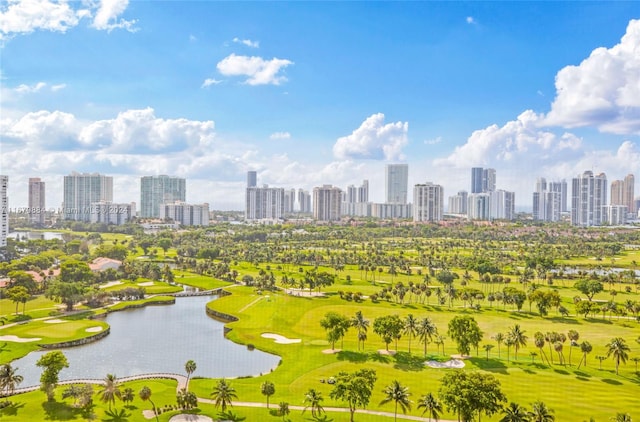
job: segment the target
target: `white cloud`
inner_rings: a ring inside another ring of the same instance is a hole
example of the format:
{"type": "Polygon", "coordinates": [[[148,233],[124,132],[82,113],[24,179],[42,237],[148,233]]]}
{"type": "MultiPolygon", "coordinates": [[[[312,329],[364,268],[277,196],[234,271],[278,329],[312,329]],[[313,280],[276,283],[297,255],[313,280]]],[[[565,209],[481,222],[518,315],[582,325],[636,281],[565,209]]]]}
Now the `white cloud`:
{"type": "Polygon", "coordinates": [[[287,78],[278,74],[281,70],[294,63],[290,60],[274,58],[270,60],[266,60],[260,57],[254,56],[240,56],[232,54],[222,60],[217,64],[217,68],[220,73],[226,76],[247,76],[248,78],[245,82],[250,85],[263,85],[268,84],[279,85],[287,80],[287,78]]]}
{"type": "Polygon", "coordinates": [[[272,140],[282,140],[289,139],[291,138],[291,134],[288,132],[274,132],[276,133],[272,133],[269,138],[272,140]]]}
{"type": "Polygon", "coordinates": [[[134,31],[135,20],[117,19],[128,7],[128,0],[101,0],[97,2],[68,2],[64,0],[53,1],[49,0],[9,0],[0,7],[0,40],[6,40],[17,34],[27,34],[39,30],[65,33],[68,29],[76,27],[83,18],[93,19],[90,26],[99,30],[125,29],[129,31],[134,31]],[[79,6],[76,10],[71,6],[79,6]]]}
{"type": "Polygon", "coordinates": [[[201,86],[201,88],[208,88],[208,87],[222,83],[224,81],[213,79],[215,78],[209,78],[205,79],[201,86]]]}
{"type": "Polygon", "coordinates": [[[133,20],[117,19],[127,8],[129,1],[127,0],[101,0],[98,9],[95,14],[92,25],[95,28],[99,30],[106,30],[110,32],[114,29],[124,29],[131,32],[138,31],[134,26],[137,20],[133,20]]]}
{"type": "Polygon", "coordinates": [[[574,157],[581,146],[581,139],[570,133],[559,135],[542,128],[543,117],[528,109],[519,115],[516,120],[508,122],[502,127],[494,124],[484,129],[474,131],[464,145],[458,146],[447,158],[435,160],[436,165],[447,166],[458,168],[468,168],[478,165],[494,165],[498,162],[535,162],[539,161],[565,159],[569,155],[574,157]]]}
{"type": "Polygon", "coordinates": [[[474,24],[476,23],[475,19],[471,16],[467,16],[469,17],[466,17],[466,22],[469,24],[474,24]]]}
{"type": "Polygon", "coordinates": [[[56,84],[51,86],[51,91],[56,92],[65,88],[66,88],[66,84],[56,84]]]}
{"type": "Polygon", "coordinates": [[[640,20],[631,20],[620,43],[609,49],[603,47],[595,49],[590,55],[577,66],[568,66],[560,70],[556,76],[556,96],[546,120],[546,124],[567,127],[593,126],[604,132],[623,134],[640,134],[640,55],[637,50],[640,43],[640,20]]]}
{"type": "Polygon", "coordinates": [[[253,41],[249,39],[241,39],[237,37],[236,36],[233,40],[233,42],[242,44],[249,47],[254,48],[259,48],[259,41],[253,41]]]}
{"type": "Polygon", "coordinates": [[[433,145],[441,143],[443,139],[441,138],[443,137],[439,136],[437,138],[425,140],[424,143],[426,145],[433,145]]]}
{"type": "Polygon", "coordinates": [[[16,87],[15,90],[16,92],[21,94],[30,93],[34,93],[38,92],[47,85],[45,82],[38,82],[32,85],[22,84],[16,87]]]}
{"type": "Polygon", "coordinates": [[[355,130],[350,135],[339,138],[333,146],[333,153],[335,157],[341,160],[348,159],[379,159],[394,160],[403,159],[402,149],[408,142],[407,136],[408,128],[408,122],[399,122],[384,124],[384,114],[378,113],[369,117],[355,130]]]}

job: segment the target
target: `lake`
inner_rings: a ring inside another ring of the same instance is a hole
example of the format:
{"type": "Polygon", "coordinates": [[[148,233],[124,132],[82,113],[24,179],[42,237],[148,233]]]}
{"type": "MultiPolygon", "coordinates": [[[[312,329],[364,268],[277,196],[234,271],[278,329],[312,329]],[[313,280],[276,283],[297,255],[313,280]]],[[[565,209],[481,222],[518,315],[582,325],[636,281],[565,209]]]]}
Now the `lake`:
{"type": "MultiPolygon", "coordinates": [[[[193,375],[212,378],[257,375],[268,372],[279,364],[280,357],[256,350],[249,351],[246,346],[235,344],[223,336],[224,324],[207,316],[205,310],[206,304],[216,296],[197,296],[193,297],[177,298],[175,305],[155,306],[111,313],[105,320],[111,327],[111,333],[103,339],[83,346],[61,349],[69,361],[69,367],[60,371],[60,380],[66,380],[86,378],[101,379],[110,373],[120,377],[149,373],[163,372],[185,374],[184,367],[187,360],[195,360],[197,368],[193,375]]],[[[19,368],[18,373],[24,377],[21,387],[39,384],[41,369],[34,364],[46,351],[38,351],[12,362],[12,366],[19,368]]]]}

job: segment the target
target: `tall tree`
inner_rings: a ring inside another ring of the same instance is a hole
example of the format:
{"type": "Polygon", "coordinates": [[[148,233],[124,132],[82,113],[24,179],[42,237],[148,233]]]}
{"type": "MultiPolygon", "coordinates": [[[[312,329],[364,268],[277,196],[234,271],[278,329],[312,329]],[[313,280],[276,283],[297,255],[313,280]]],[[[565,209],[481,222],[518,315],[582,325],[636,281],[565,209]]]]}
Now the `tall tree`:
{"type": "Polygon", "coordinates": [[[397,417],[398,405],[401,409],[406,415],[406,411],[411,409],[411,401],[409,398],[410,395],[408,387],[403,386],[399,381],[395,380],[383,390],[385,397],[380,403],[380,406],[390,402],[395,402],[394,415],[394,421],[397,421],[397,417]]]}
{"type": "Polygon", "coordinates": [[[336,349],[335,348],[335,342],[343,338],[345,335],[350,325],[350,320],[345,316],[332,311],[326,313],[324,317],[320,322],[321,327],[325,329],[327,333],[327,340],[332,344],[332,350],[336,349]]]}
{"type": "Polygon", "coordinates": [[[320,403],[324,400],[322,393],[315,390],[316,389],[310,388],[305,394],[304,402],[306,405],[303,410],[303,414],[309,407],[311,409],[311,413],[313,418],[319,417],[324,410],[320,403]]]}
{"type": "Polygon", "coordinates": [[[23,376],[17,374],[18,368],[13,368],[9,363],[0,366],[0,396],[7,395],[13,395],[15,389],[23,380],[23,376]]]}
{"type": "Polygon", "coordinates": [[[520,324],[515,324],[509,332],[508,336],[512,339],[515,350],[515,360],[517,360],[518,351],[520,347],[525,347],[528,338],[525,334],[525,331],[521,329],[520,324]]]}
{"type": "Polygon", "coordinates": [[[284,421],[286,416],[290,414],[290,411],[288,402],[283,402],[285,401],[281,402],[280,401],[279,406],[278,413],[283,417],[283,421],[284,421]]]}
{"type": "Polygon", "coordinates": [[[574,346],[578,346],[577,341],[579,339],[579,335],[578,331],[572,329],[568,331],[567,335],[570,341],[569,354],[569,366],[573,366],[572,365],[571,361],[572,349],[574,346]]]}
{"type": "Polygon", "coordinates": [[[154,402],[151,399],[152,392],[150,388],[147,386],[143,386],[139,392],[139,396],[143,401],[147,401],[147,400],[151,403],[154,415],[155,415],[156,419],[157,422],[158,420],[158,416],[154,402]]]}
{"type": "Polygon", "coordinates": [[[498,347],[498,351],[499,357],[500,359],[500,347],[503,342],[504,342],[505,338],[504,334],[502,333],[496,333],[493,338],[497,343],[498,347]]]}
{"type": "Polygon", "coordinates": [[[267,397],[267,408],[269,408],[269,397],[275,393],[275,386],[273,382],[269,381],[264,381],[261,385],[261,394],[267,397]]]}
{"type": "Polygon", "coordinates": [[[107,403],[110,411],[112,406],[115,402],[116,398],[121,399],[121,393],[116,376],[112,374],[107,374],[103,381],[102,388],[98,393],[102,402],[107,403]]]}
{"type": "Polygon", "coordinates": [[[586,367],[586,358],[588,354],[592,351],[592,346],[589,342],[585,341],[583,341],[580,345],[581,353],[582,351],[583,356],[578,365],[578,370],[583,362],[585,362],[584,363],[586,367]]]}
{"type": "Polygon", "coordinates": [[[403,322],[404,323],[403,330],[403,334],[407,335],[408,339],[408,349],[409,355],[411,352],[411,342],[412,338],[416,336],[418,326],[418,322],[412,314],[408,314],[405,318],[403,322]]]}
{"type": "Polygon", "coordinates": [[[613,338],[606,346],[607,348],[607,357],[612,356],[615,362],[616,366],[616,374],[618,374],[620,362],[626,363],[630,349],[625,340],[620,337],[613,338]]]}
{"type": "Polygon", "coordinates": [[[377,379],[376,372],[371,369],[362,369],[352,373],[342,372],[335,376],[335,384],[329,396],[334,400],[339,400],[347,402],[350,413],[350,421],[353,422],[354,414],[357,407],[366,407],[369,403],[373,388],[377,379]]]}
{"type": "Polygon", "coordinates": [[[433,419],[437,422],[443,409],[442,410],[442,405],[438,399],[431,393],[426,393],[428,394],[422,396],[418,401],[418,408],[424,408],[422,415],[428,412],[430,419],[433,419]]]}
{"type": "Polygon", "coordinates": [[[448,334],[456,343],[458,352],[462,355],[469,355],[471,346],[477,348],[482,338],[483,334],[474,318],[466,315],[458,315],[448,322],[448,334]]]}
{"type": "Polygon", "coordinates": [[[386,315],[375,319],[373,325],[373,331],[382,338],[386,346],[386,350],[389,351],[388,344],[396,338],[396,351],[397,349],[397,339],[399,339],[401,335],[404,324],[398,315],[386,315]]]}
{"type": "Polygon", "coordinates": [[[236,390],[224,379],[221,379],[213,389],[211,395],[214,401],[215,408],[222,407],[222,412],[226,411],[227,406],[232,406],[232,400],[237,398],[236,390]]]}
{"type": "Polygon", "coordinates": [[[428,317],[423,317],[418,321],[417,330],[417,334],[424,347],[424,354],[426,358],[427,352],[427,344],[433,340],[433,338],[437,333],[437,328],[434,322],[428,317]]]}
{"type": "Polygon", "coordinates": [[[362,342],[364,349],[364,343],[367,338],[367,331],[371,322],[364,317],[361,311],[357,311],[355,315],[351,320],[351,326],[357,330],[358,342],[358,350],[360,350],[360,343],[362,342]]]}
{"type": "Polygon", "coordinates": [[[477,414],[479,416],[483,413],[490,416],[498,412],[502,409],[501,403],[505,402],[506,398],[500,388],[500,383],[493,375],[476,372],[464,372],[457,371],[447,373],[441,381],[441,385],[439,389],[439,395],[448,410],[456,413],[462,422],[472,422],[477,414]]]}
{"type": "Polygon", "coordinates": [[[63,368],[67,368],[69,365],[65,355],[59,351],[53,351],[42,355],[35,365],[44,368],[40,378],[41,390],[45,392],[49,401],[54,401],[54,392],[59,380],[59,373],[63,368]]]}
{"type": "Polygon", "coordinates": [[[528,413],[525,408],[516,403],[511,402],[508,407],[504,408],[502,412],[504,416],[500,420],[500,422],[529,422],[530,420],[528,413]]]}
{"type": "Polygon", "coordinates": [[[187,377],[185,385],[185,387],[188,391],[190,377],[195,371],[197,368],[195,361],[191,360],[188,360],[185,364],[185,372],[187,373],[187,377]]]}

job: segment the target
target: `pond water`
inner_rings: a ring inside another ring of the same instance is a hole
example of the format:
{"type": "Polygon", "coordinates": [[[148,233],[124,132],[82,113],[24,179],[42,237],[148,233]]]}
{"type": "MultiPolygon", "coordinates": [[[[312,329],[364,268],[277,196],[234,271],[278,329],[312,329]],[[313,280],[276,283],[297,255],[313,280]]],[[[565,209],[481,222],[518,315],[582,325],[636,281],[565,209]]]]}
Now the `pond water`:
{"type": "Polygon", "coordinates": [[[40,231],[16,231],[8,234],[8,237],[21,240],[37,240],[41,239],[46,240],[59,239],[63,239],[62,233],[58,232],[40,231]]]}
{"type": "MultiPolygon", "coordinates": [[[[185,374],[184,365],[190,359],[196,362],[197,368],[192,376],[213,377],[234,377],[266,373],[277,366],[280,358],[257,350],[249,351],[246,346],[235,344],[223,336],[223,323],[206,316],[205,305],[215,296],[177,297],[174,305],[154,306],[112,313],[107,316],[106,321],[111,327],[110,334],[99,341],[82,346],[61,349],[69,361],[69,367],[60,371],[60,380],[85,379],[101,379],[110,373],[120,377],[142,374],[163,372],[185,374]]],[[[34,364],[47,351],[38,351],[10,363],[25,378],[20,387],[38,385],[41,369],[34,364]]],[[[53,331],[57,324],[51,324],[53,331]]]]}

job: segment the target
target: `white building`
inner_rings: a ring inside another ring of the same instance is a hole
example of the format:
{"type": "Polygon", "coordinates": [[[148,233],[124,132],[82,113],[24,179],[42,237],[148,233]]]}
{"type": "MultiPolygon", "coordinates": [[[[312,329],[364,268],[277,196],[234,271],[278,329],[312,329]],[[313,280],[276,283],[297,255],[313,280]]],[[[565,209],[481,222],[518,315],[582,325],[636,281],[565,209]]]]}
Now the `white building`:
{"type": "Polygon", "coordinates": [[[610,225],[615,226],[623,225],[627,223],[628,208],[627,205],[608,205],[603,207],[603,222],[610,225]]]}
{"type": "Polygon", "coordinates": [[[158,218],[160,215],[160,208],[162,204],[178,201],[186,202],[186,179],[164,175],[146,176],[141,177],[140,218],[158,218]]]}
{"type": "Polygon", "coordinates": [[[307,191],[302,189],[298,189],[298,211],[301,213],[312,213],[311,198],[311,194],[307,191]]]}
{"type": "Polygon", "coordinates": [[[444,209],[444,191],[442,186],[428,182],[424,184],[418,184],[414,186],[413,199],[413,222],[436,222],[442,220],[444,209]]]}
{"type": "Polygon", "coordinates": [[[408,188],[408,164],[387,164],[385,170],[385,183],[386,203],[395,203],[406,204],[407,202],[408,188]]]}
{"type": "Polygon", "coordinates": [[[106,201],[111,203],[113,199],[113,178],[95,173],[81,173],[73,172],[68,176],[64,176],[63,209],[64,219],[71,220],[89,222],[91,219],[91,203],[106,201]]]}
{"type": "Polygon", "coordinates": [[[603,207],[607,205],[607,182],[606,175],[603,173],[594,176],[592,171],[586,171],[582,174],[572,179],[572,196],[571,219],[571,224],[575,226],[596,226],[601,225],[603,221],[603,207]]]}
{"type": "Polygon", "coordinates": [[[490,195],[487,193],[473,193],[468,195],[467,215],[470,220],[490,220],[490,195]]]}
{"type": "Polygon", "coordinates": [[[284,212],[287,214],[293,213],[295,210],[296,193],[295,189],[286,189],[288,190],[284,190],[284,212]]]}
{"type": "Polygon", "coordinates": [[[171,220],[183,226],[209,226],[209,203],[199,204],[190,204],[179,201],[174,202],[161,205],[160,210],[160,218],[164,220],[171,220]]]}
{"type": "Polygon", "coordinates": [[[492,220],[496,219],[507,220],[513,220],[515,216],[515,193],[503,190],[489,191],[490,201],[490,211],[489,218],[492,220]]]}
{"type": "Polygon", "coordinates": [[[6,247],[7,243],[7,238],[9,230],[8,221],[8,216],[9,212],[8,205],[7,188],[8,190],[8,176],[4,175],[0,175],[0,247],[6,247]]]}
{"type": "Polygon", "coordinates": [[[448,202],[448,213],[453,214],[458,214],[465,215],[467,214],[468,200],[468,193],[465,191],[460,191],[454,196],[449,197],[448,202]]]}
{"type": "Polygon", "coordinates": [[[283,220],[285,212],[285,190],[282,188],[269,188],[267,184],[262,187],[246,187],[245,215],[245,219],[249,221],[258,220],[283,220]]]}
{"type": "Polygon", "coordinates": [[[130,221],[135,216],[136,212],[135,203],[114,203],[104,201],[91,204],[92,209],[90,223],[101,223],[117,225],[122,225],[130,221]]]}
{"type": "Polygon", "coordinates": [[[313,215],[315,220],[320,221],[339,221],[341,217],[342,191],[338,187],[334,187],[331,185],[325,185],[313,189],[313,215]]]}

